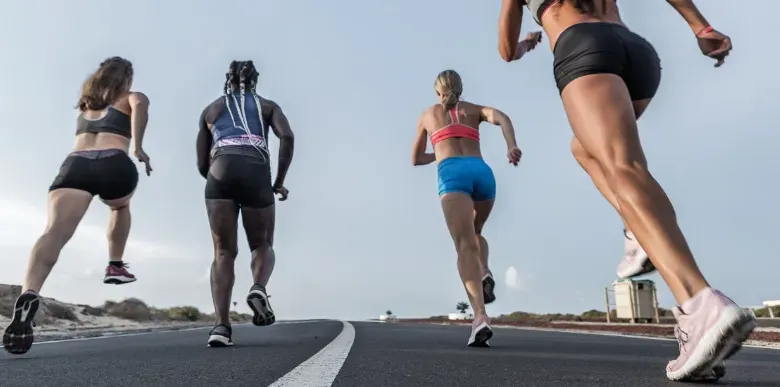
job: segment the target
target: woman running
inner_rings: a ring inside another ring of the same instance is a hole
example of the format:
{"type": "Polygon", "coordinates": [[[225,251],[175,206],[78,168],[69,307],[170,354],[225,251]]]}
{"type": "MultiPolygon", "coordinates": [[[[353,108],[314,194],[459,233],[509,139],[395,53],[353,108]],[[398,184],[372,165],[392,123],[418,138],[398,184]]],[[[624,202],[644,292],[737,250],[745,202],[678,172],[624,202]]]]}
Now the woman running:
{"type": "Polygon", "coordinates": [[[215,249],[215,255],[211,270],[211,288],[215,310],[216,324],[209,334],[208,347],[233,346],[229,313],[234,281],[234,263],[238,252],[237,239],[237,223],[240,210],[251,254],[251,267],[254,283],[246,299],[254,314],[253,323],[259,327],[275,323],[275,316],[265,289],[275,265],[275,255],[272,247],[275,222],[274,194],[280,194],[280,201],[287,200],[288,193],[284,181],[293,156],[294,137],[287,119],[279,105],[258,95],[256,91],[258,73],[252,61],[233,61],[226,75],[224,94],[208,105],[202,112],[197,140],[197,163],[200,174],[207,179],[205,189],[205,201],[215,249]],[[279,163],[275,183],[271,183],[270,157],[267,141],[269,125],[280,140],[279,151],[279,163]]]}
{"type": "MultiPolygon", "coordinates": [[[[716,379],[724,374],[723,361],[737,352],[756,325],[754,317],[708,283],[700,271],[677,223],[675,212],[663,189],[650,173],[638,136],[637,120],[646,109],[658,89],[661,73],[660,60],[652,45],[625,27],[620,18],[615,0],[503,0],[499,28],[499,51],[506,62],[519,59],[542,35],[518,43],[524,3],[548,35],[554,56],[554,75],[574,136],[571,144],[573,153],[599,190],[618,212],[627,226],[635,235],[670,288],[679,305],[673,311],[677,320],[676,335],[680,344],[680,356],[666,366],[667,377],[671,380],[705,379],[714,373],[716,379]]],[[[703,53],[716,60],[716,67],[721,66],[732,48],[729,38],[712,28],[691,0],[667,0],[689,24],[703,53]]]]}
{"type": "Polygon", "coordinates": [[[514,128],[508,116],[496,109],[459,100],[464,89],[459,74],[453,70],[445,70],[438,75],[434,87],[440,102],[425,110],[419,119],[412,157],[413,165],[418,166],[438,161],[438,189],[446,222],[458,253],[458,269],[474,313],[474,320],[467,346],[482,347],[489,346],[489,339],[493,336],[484,305],[495,301],[494,289],[495,284],[492,274],[488,268],[488,243],[481,233],[484,225],[493,207],[496,191],[496,182],[492,171],[482,158],[479,143],[480,134],[478,128],[482,121],[501,126],[507,145],[509,162],[517,166],[522,154],[516,143],[514,128]],[[427,134],[433,146],[434,154],[426,153],[427,134]]]}
{"type": "Polygon", "coordinates": [[[72,153],[68,155],[49,189],[48,202],[49,214],[47,227],[32,249],[22,292],[15,304],[13,318],[3,337],[3,344],[6,351],[13,354],[25,354],[33,344],[33,321],[39,305],[38,293],[59,257],[60,252],[76,231],[94,196],[98,196],[111,210],[108,230],[109,264],[105,273],[104,283],[121,284],[136,281],[135,276],[129,273],[122,259],[129,233],[131,220],[129,204],[138,183],[138,170],[128,155],[129,146],[132,139],[135,155],[145,165],[147,177],[152,169],[142,145],[148,119],[149,100],[143,93],[131,91],[133,70],[131,62],[118,56],[103,61],[97,71],[85,81],[77,107],[79,113],[76,125],[76,138],[72,153]]]}

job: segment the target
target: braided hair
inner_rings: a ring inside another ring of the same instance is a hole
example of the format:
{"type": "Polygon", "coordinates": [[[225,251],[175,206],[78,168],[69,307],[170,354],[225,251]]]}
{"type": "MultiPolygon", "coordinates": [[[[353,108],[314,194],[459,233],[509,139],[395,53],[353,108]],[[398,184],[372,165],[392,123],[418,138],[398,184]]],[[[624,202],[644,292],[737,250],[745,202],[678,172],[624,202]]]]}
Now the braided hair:
{"type": "Polygon", "coordinates": [[[249,137],[252,145],[263,155],[268,152],[266,143],[253,139],[246,115],[245,102],[247,90],[255,102],[257,108],[260,125],[260,132],[264,133],[264,125],[260,100],[256,92],[258,73],[252,61],[237,61],[233,60],[230,65],[229,70],[226,74],[226,78],[224,86],[224,98],[226,107],[233,123],[234,127],[243,129],[249,137]],[[236,108],[238,117],[240,122],[240,127],[236,122],[231,106],[231,99],[236,108]],[[235,93],[237,89],[240,93],[240,99],[237,99],[235,93]]]}

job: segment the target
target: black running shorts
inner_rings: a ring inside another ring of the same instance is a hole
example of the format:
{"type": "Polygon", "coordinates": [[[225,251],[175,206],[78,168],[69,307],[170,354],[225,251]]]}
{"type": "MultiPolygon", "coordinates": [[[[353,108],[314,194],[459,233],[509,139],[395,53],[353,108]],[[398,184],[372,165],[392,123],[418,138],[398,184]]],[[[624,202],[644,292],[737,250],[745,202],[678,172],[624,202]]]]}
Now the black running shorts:
{"type": "Polygon", "coordinates": [[[59,173],[55,178],[48,191],[65,188],[85,191],[104,200],[113,200],[122,198],[131,194],[137,187],[139,176],[136,166],[130,158],[124,151],[117,149],[78,151],[70,154],[61,165],[59,173]]]}
{"type": "Polygon", "coordinates": [[[238,205],[253,208],[265,208],[274,204],[274,194],[272,189],[270,163],[267,157],[263,158],[238,154],[222,154],[215,157],[211,163],[205,189],[205,199],[226,199],[235,201],[238,205]]]}
{"type": "Polygon", "coordinates": [[[626,85],[633,101],[653,98],[658,89],[661,76],[660,60],[654,48],[648,41],[619,24],[598,22],[594,23],[581,23],[573,25],[562,32],[557,41],[553,50],[554,56],[554,74],[559,93],[572,81],[583,76],[595,74],[615,74],[622,78],[626,85]]]}

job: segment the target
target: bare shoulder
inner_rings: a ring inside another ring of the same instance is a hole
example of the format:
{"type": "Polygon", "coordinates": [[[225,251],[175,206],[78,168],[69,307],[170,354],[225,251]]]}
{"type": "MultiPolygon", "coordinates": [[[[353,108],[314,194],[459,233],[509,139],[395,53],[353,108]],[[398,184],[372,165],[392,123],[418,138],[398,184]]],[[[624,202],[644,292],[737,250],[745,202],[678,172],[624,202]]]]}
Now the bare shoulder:
{"type": "Polygon", "coordinates": [[[139,91],[129,92],[127,99],[130,105],[134,106],[145,105],[149,105],[150,101],[147,95],[139,91]]]}

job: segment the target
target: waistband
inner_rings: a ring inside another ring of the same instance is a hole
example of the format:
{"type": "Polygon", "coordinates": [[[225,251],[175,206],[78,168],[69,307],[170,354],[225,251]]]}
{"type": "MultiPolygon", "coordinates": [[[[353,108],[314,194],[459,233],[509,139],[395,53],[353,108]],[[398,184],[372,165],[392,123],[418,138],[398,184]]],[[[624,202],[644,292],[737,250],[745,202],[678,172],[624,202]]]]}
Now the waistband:
{"type": "Polygon", "coordinates": [[[120,154],[126,154],[123,150],[112,148],[108,149],[94,150],[75,151],[70,153],[69,156],[81,157],[91,159],[96,159],[105,158],[113,156],[120,154]]]}
{"type": "Polygon", "coordinates": [[[628,32],[632,32],[625,24],[621,24],[612,22],[604,21],[584,21],[573,24],[561,31],[552,50],[553,54],[554,54],[559,44],[563,37],[568,35],[577,33],[576,29],[587,28],[612,28],[616,30],[624,30],[628,32]]]}
{"type": "Polygon", "coordinates": [[[484,162],[483,158],[479,156],[452,156],[441,160],[438,164],[440,165],[444,163],[459,162],[472,162],[476,161],[480,162],[484,162]]]}

